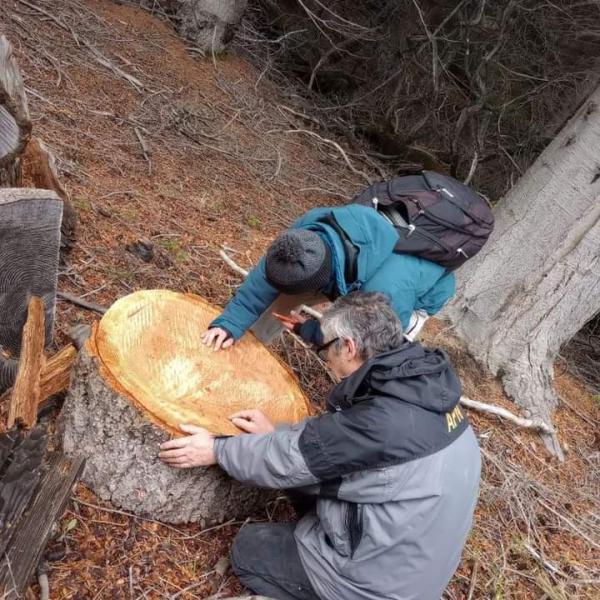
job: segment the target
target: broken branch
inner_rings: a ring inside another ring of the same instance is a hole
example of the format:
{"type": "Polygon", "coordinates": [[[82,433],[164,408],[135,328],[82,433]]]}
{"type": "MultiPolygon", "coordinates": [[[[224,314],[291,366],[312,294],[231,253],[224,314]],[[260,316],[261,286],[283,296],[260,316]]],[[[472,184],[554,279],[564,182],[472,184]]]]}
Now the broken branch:
{"type": "Polygon", "coordinates": [[[477,401],[461,396],[460,403],[465,406],[476,411],[495,415],[507,420],[521,427],[531,429],[538,430],[550,434],[554,434],[556,430],[540,419],[529,419],[518,416],[506,409],[496,405],[492,405],[477,401]]]}
{"type": "Polygon", "coordinates": [[[97,312],[100,314],[105,314],[108,309],[102,306],[95,303],[89,302],[82,299],[69,293],[57,291],[57,297],[62,299],[73,304],[92,311],[97,312]]]}
{"type": "Polygon", "coordinates": [[[22,344],[16,381],[11,394],[8,421],[7,425],[9,429],[13,427],[17,421],[21,421],[26,428],[31,428],[37,421],[37,409],[41,391],[40,386],[41,372],[44,365],[45,325],[45,309],[43,301],[39,297],[33,296],[29,303],[27,320],[23,329],[22,344]]]}

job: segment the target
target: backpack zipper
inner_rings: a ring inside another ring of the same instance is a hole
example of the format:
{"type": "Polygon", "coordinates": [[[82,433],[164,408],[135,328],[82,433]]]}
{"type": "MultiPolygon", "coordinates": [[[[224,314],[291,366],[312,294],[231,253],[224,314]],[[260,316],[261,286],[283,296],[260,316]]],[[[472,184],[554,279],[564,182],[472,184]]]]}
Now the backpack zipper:
{"type": "Polygon", "coordinates": [[[452,224],[432,214],[429,210],[420,208],[419,215],[426,215],[429,219],[438,224],[449,229],[451,229],[458,232],[471,237],[474,235],[470,232],[462,228],[452,224]]]}
{"type": "Polygon", "coordinates": [[[447,247],[439,240],[435,236],[420,228],[418,228],[413,225],[410,226],[413,228],[409,234],[407,234],[407,237],[415,232],[425,238],[439,246],[443,250],[448,254],[452,254],[451,249],[447,247]]]}
{"type": "Polygon", "coordinates": [[[479,225],[482,226],[484,225],[489,227],[491,225],[480,218],[476,216],[464,207],[457,204],[454,200],[455,196],[451,192],[445,188],[440,186],[434,187],[434,190],[441,194],[445,192],[448,198],[448,201],[468,216],[479,225]]]}

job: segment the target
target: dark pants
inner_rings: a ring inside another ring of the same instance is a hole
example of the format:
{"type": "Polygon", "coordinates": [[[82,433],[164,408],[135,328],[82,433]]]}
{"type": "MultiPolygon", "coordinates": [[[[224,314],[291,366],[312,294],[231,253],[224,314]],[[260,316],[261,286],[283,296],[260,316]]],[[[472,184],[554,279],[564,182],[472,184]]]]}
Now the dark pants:
{"type": "Polygon", "coordinates": [[[233,570],[244,585],[255,593],[277,600],[319,600],[308,579],[301,562],[293,534],[296,525],[289,523],[254,523],[242,527],[232,545],[231,558],[233,570]]]}

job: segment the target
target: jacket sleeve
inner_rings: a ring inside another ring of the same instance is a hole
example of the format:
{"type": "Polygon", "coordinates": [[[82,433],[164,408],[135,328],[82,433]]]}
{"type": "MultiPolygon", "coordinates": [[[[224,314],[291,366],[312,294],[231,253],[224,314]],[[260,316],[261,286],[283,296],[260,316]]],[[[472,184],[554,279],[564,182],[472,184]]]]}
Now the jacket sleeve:
{"type": "Polygon", "coordinates": [[[429,315],[433,315],[440,311],[447,301],[454,296],[456,289],[456,283],[454,273],[447,273],[442,277],[424,294],[416,300],[415,308],[425,310],[429,315]]]}
{"type": "MultiPolygon", "coordinates": [[[[392,307],[400,319],[404,331],[408,328],[416,299],[415,289],[410,288],[396,288],[392,294],[390,294],[392,307]]],[[[383,290],[382,291],[387,292],[387,290],[383,290]]]]}
{"type": "Polygon", "coordinates": [[[263,256],[256,267],[249,274],[234,296],[227,305],[221,315],[211,322],[210,327],[223,327],[237,340],[251,327],[280,293],[267,282],[265,272],[265,261],[263,256]]]}
{"type": "Polygon", "coordinates": [[[278,429],[270,434],[242,434],[234,437],[217,439],[215,443],[215,452],[218,463],[229,475],[239,481],[267,488],[294,488],[314,484],[319,481],[310,471],[299,449],[299,439],[307,421],[287,428],[278,429]]]}

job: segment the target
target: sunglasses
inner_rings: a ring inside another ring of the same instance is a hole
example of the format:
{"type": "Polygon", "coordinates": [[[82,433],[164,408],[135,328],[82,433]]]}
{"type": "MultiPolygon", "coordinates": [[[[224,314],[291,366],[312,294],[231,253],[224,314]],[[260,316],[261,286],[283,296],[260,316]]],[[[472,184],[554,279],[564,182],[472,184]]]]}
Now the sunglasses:
{"type": "Polygon", "coordinates": [[[323,362],[327,362],[327,349],[331,346],[336,342],[340,340],[340,337],[336,337],[322,345],[315,348],[314,350],[317,355],[323,362]]]}

